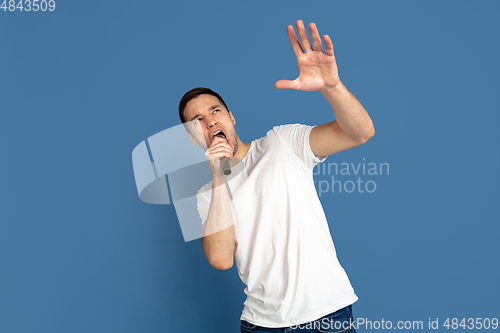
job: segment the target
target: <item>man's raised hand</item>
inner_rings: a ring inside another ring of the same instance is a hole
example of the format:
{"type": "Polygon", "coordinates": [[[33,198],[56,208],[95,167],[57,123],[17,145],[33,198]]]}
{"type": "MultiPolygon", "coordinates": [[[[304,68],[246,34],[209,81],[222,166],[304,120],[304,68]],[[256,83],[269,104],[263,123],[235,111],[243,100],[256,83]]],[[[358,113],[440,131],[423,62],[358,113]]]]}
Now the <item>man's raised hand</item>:
{"type": "Polygon", "coordinates": [[[313,43],[312,46],[303,23],[300,19],[296,23],[299,40],[292,25],[287,26],[287,32],[295,54],[296,55],[299,72],[299,77],[292,81],[288,80],[280,80],[275,83],[275,87],[279,89],[293,89],[307,91],[318,91],[322,92],[336,87],[340,82],[338,71],[333,50],[333,43],[328,35],[323,35],[323,41],[326,49],[323,53],[322,41],[315,23],[309,23],[309,28],[313,43]]]}

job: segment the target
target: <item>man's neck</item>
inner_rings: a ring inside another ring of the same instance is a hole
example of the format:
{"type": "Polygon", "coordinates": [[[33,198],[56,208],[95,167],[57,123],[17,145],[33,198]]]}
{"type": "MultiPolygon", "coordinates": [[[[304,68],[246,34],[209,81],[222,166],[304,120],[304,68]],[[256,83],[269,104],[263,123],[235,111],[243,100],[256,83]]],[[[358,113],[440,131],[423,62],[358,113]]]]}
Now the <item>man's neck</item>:
{"type": "Polygon", "coordinates": [[[251,145],[251,141],[250,143],[242,143],[238,136],[237,141],[238,139],[238,149],[235,155],[234,156],[235,161],[239,161],[243,159],[248,151],[251,145]]]}

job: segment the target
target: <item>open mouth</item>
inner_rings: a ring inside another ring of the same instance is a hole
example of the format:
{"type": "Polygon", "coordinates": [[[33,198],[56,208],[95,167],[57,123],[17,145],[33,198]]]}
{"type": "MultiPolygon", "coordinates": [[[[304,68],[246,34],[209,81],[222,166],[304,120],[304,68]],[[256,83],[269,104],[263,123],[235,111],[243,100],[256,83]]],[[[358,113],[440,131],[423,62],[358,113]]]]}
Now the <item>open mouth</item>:
{"type": "Polygon", "coordinates": [[[214,132],[213,135],[214,139],[216,137],[221,137],[227,141],[227,140],[226,136],[222,130],[218,130],[214,132]]]}

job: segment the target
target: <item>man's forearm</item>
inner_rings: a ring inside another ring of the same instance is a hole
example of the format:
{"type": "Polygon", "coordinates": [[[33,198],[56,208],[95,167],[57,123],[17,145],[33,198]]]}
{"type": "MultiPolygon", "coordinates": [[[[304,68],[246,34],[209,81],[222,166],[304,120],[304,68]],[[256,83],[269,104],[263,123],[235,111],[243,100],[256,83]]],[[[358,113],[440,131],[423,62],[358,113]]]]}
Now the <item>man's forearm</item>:
{"type": "Polygon", "coordinates": [[[211,200],[207,219],[204,224],[202,242],[205,254],[210,263],[214,268],[222,270],[231,268],[233,263],[233,256],[235,248],[235,236],[233,218],[226,184],[225,180],[220,186],[214,178],[211,200]]]}
{"type": "Polygon", "coordinates": [[[365,141],[374,135],[374,128],[372,120],[364,108],[354,95],[340,82],[335,88],[322,90],[321,92],[332,107],[337,124],[347,136],[355,140],[365,141]]]}

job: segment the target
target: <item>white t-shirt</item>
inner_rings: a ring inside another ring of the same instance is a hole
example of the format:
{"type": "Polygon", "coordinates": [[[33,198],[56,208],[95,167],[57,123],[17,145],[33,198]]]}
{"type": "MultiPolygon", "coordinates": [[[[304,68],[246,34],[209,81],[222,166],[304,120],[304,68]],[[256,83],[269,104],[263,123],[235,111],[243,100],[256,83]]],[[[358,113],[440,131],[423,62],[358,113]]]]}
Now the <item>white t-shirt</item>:
{"type": "MultiPolygon", "coordinates": [[[[236,266],[242,282],[247,286],[244,290],[247,296],[241,318],[256,325],[267,327],[284,327],[315,320],[355,302],[357,298],[345,272],[338,260],[325,215],[313,183],[313,168],[316,163],[325,161],[326,157],[318,158],[312,152],[309,143],[309,136],[312,126],[296,124],[273,127],[265,137],[253,141],[246,155],[233,169],[239,167],[243,169],[228,178],[228,189],[232,198],[231,203],[235,225],[235,237],[237,245],[234,255],[236,266]]],[[[208,215],[212,184],[208,183],[197,193],[198,209],[201,218],[204,222],[208,215]]]]}

